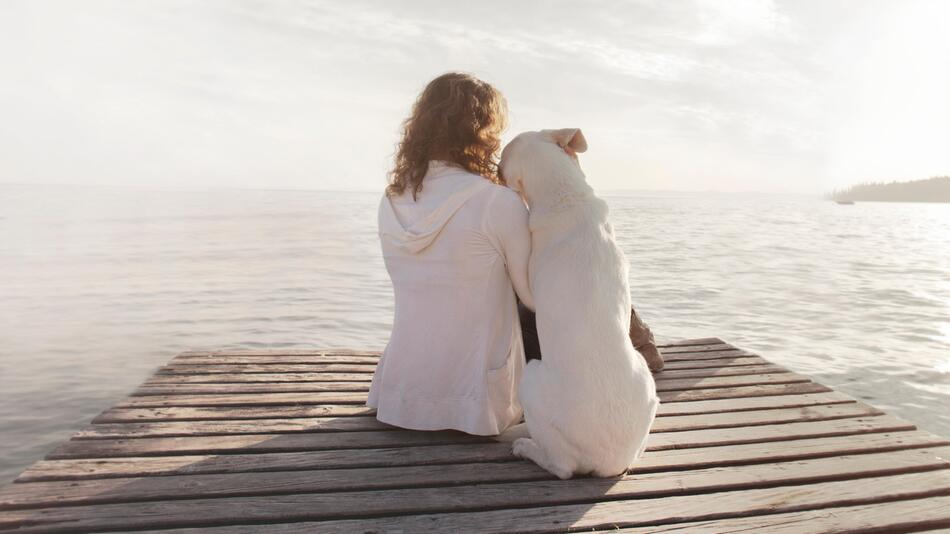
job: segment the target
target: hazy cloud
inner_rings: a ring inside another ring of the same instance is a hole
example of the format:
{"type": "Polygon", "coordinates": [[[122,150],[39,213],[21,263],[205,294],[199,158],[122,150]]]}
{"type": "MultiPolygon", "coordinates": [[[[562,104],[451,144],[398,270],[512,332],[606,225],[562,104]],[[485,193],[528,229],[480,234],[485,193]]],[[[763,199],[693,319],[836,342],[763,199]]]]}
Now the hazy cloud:
{"type": "Polygon", "coordinates": [[[596,188],[636,188],[821,191],[840,184],[869,179],[920,177],[950,171],[950,160],[938,141],[937,123],[949,121],[946,29],[950,8],[942,2],[735,1],[621,2],[481,2],[468,5],[430,1],[108,1],[13,0],[0,4],[0,58],[3,62],[0,180],[10,182],[99,183],[343,189],[380,189],[400,124],[417,93],[429,78],[448,70],[467,70],[490,80],[505,92],[513,113],[512,131],[570,125],[584,128],[592,147],[583,162],[596,188]]]}

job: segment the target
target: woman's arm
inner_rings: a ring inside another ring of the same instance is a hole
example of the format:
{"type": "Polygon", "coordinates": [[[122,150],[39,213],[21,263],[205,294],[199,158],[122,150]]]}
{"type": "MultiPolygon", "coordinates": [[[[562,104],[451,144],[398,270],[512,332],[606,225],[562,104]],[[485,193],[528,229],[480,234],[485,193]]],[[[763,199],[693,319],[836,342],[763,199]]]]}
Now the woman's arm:
{"type": "Polygon", "coordinates": [[[499,244],[500,251],[505,261],[510,280],[518,297],[524,305],[533,311],[534,303],[529,284],[528,267],[531,250],[531,239],[528,223],[528,210],[518,194],[511,189],[497,189],[488,207],[487,222],[495,241],[499,244]]]}

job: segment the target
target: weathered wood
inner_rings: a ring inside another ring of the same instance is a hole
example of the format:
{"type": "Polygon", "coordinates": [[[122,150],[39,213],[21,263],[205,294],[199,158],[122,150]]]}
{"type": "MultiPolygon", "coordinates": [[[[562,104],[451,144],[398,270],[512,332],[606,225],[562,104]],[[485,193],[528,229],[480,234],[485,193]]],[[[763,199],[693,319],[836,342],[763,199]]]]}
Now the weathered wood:
{"type": "MultiPolygon", "coordinates": [[[[154,375],[145,382],[145,386],[171,384],[216,383],[296,382],[334,382],[371,381],[372,373],[253,373],[249,374],[237,373],[219,373],[217,374],[173,374],[154,375]]],[[[665,369],[654,376],[658,379],[679,378],[699,378],[719,376],[732,376],[783,373],[789,370],[773,364],[762,364],[760,365],[727,366],[692,369],[665,369]]]]}
{"type": "MultiPolygon", "coordinates": [[[[549,473],[529,462],[449,465],[433,469],[426,466],[263,473],[237,473],[220,475],[174,476],[155,478],[125,478],[21,484],[0,490],[0,509],[40,508],[61,505],[116,503],[193,498],[269,495],[467,485],[489,482],[496,483],[555,480],[549,473]]],[[[908,473],[950,467],[950,446],[933,449],[920,449],[765,464],[661,473],[629,475],[615,479],[619,481],[637,480],[641,491],[667,491],[673,482],[682,492],[730,489],[775,484],[801,483],[846,478],[908,473]]]]}
{"type": "MultiPolygon", "coordinates": [[[[946,470],[938,472],[822,483],[804,487],[784,487],[660,498],[611,500],[605,495],[602,502],[454,513],[440,513],[347,520],[269,524],[267,532],[278,534],[318,531],[324,533],[373,532],[409,532],[428,531],[470,533],[503,533],[512,531],[512,525],[517,525],[517,531],[529,533],[600,530],[614,531],[619,527],[642,525],[654,526],[689,521],[725,519],[795,511],[861,505],[865,503],[902,502],[929,497],[935,494],[918,485],[936,480],[934,491],[946,491],[946,470]],[[889,484],[879,490],[873,488],[878,484],[889,484]]],[[[237,534],[254,533],[252,527],[230,528],[224,530],[237,534]]],[[[939,525],[943,523],[940,512],[931,514],[930,522],[939,525]]],[[[913,522],[913,517],[904,520],[913,522]]],[[[204,532],[217,532],[213,529],[204,532]]]]}
{"type": "Polygon", "coordinates": [[[679,340],[668,342],[663,342],[656,344],[660,348],[666,348],[682,346],[711,345],[709,344],[724,344],[725,342],[719,338],[713,337],[703,338],[679,340]]]}
{"type": "MultiPolygon", "coordinates": [[[[285,452],[307,450],[390,447],[485,442],[491,439],[453,431],[431,432],[394,431],[335,432],[284,434],[248,434],[175,437],[143,437],[131,439],[89,439],[68,441],[49,454],[46,458],[83,458],[121,456],[138,456],[235,452],[285,452]]],[[[658,433],[649,435],[647,450],[653,450],[747,443],[915,429],[913,425],[886,415],[842,419],[730,428],[658,433]]]]}
{"type": "MultiPolygon", "coordinates": [[[[365,404],[367,396],[365,392],[290,392],[261,394],[258,393],[151,395],[129,397],[119,403],[116,407],[131,408],[158,407],[247,406],[302,405],[325,404],[365,404]]],[[[659,391],[658,396],[662,402],[682,402],[702,400],[827,392],[831,390],[825,386],[809,382],[773,384],[667,391],[659,391]]]]}
{"type": "Polygon", "coordinates": [[[279,452],[315,450],[392,447],[408,447],[424,445],[466,443],[486,443],[488,438],[470,435],[455,431],[419,432],[396,430],[380,431],[307,433],[297,434],[261,434],[189,437],[116,439],[74,440],[66,442],[46,456],[51,459],[64,458],[86,458],[120,456],[136,456],[233,452],[279,452]]]}
{"type": "MultiPolygon", "coordinates": [[[[950,505],[950,497],[932,497],[850,506],[839,506],[794,512],[736,517],[685,523],[674,523],[644,527],[619,528],[609,525],[599,532],[634,534],[672,533],[683,534],[743,534],[765,532],[772,534],[826,534],[830,532],[869,532],[889,533],[925,531],[929,534],[947,534],[950,530],[940,528],[950,524],[947,518],[950,505]]],[[[355,522],[342,521],[330,523],[301,522],[272,525],[267,531],[280,534],[312,532],[315,530],[326,531],[331,528],[342,529],[347,523],[356,527],[355,522]]],[[[186,528],[156,531],[139,531],[144,534],[257,534],[254,526],[229,526],[197,529],[186,528]]],[[[394,521],[390,521],[388,526],[395,528],[394,521]]],[[[563,531],[568,527],[562,526],[557,531],[563,531]]],[[[470,525],[466,531],[472,531],[474,527],[470,525]]],[[[407,532],[400,528],[397,532],[407,532]]]]}
{"type": "MultiPolygon", "coordinates": [[[[541,523],[549,529],[555,525],[590,528],[603,527],[606,517],[625,517],[620,526],[656,524],[693,516],[700,507],[699,518],[712,516],[727,517],[741,513],[795,510],[805,508],[950,494],[950,470],[945,469],[946,461],[932,456],[925,460],[927,471],[896,475],[878,466],[860,462],[848,473],[845,460],[797,472],[770,463],[745,473],[737,468],[719,469],[623,479],[575,479],[567,483],[561,480],[388,490],[241,497],[164,501],[0,511],[0,528],[26,527],[22,531],[66,532],[82,530],[240,524],[244,522],[298,521],[353,518],[384,515],[452,512],[451,526],[493,530],[498,520],[489,514],[515,515],[543,510],[547,519],[541,523]],[[805,486],[754,489],[771,479],[773,483],[810,484],[805,486]],[[472,522],[467,512],[503,507],[472,522]],[[863,474],[870,477],[828,482],[823,480],[863,474]],[[700,489],[717,493],[691,493],[700,489]],[[531,505],[529,509],[511,507],[531,505]]],[[[410,532],[425,530],[422,523],[414,523],[403,515],[397,519],[410,532]]],[[[441,529],[458,531],[448,525],[428,520],[423,524],[441,529]]],[[[506,531],[512,524],[542,526],[522,519],[515,523],[508,520],[506,531]]],[[[365,523],[375,524],[381,519],[367,519],[365,523]]],[[[375,528],[358,528],[351,531],[369,531],[375,528]]]]}
{"type": "Polygon", "coordinates": [[[684,353],[713,352],[717,351],[738,350],[737,348],[730,344],[726,343],[710,343],[706,344],[683,346],[662,347],[660,350],[664,355],[671,354],[684,353]]]}
{"type": "Polygon", "coordinates": [[[558,480],[532,463],[513,457],[509,444],[453,431],[420,432],[398,429],[379,422],[364,400],[379,352],[298,349],[198,351],[180,355],[136,391],[0,491],[0,530],[19,527],[28,532],[166,529],[239,532],[400,531],[553,531],[623,527],[641,531],[759,529],[770,530],[804,518],[839,529],[941,526],[950,518],[943,495],[950,495],[950,440],[914,430],[914,426],[714,338],[677,342],[664,348],[668,365],[656,378],[661,404],[644,454],[623,478],[558,480]],[[892,510],[878,521],[859,523],[856,510],[870,504],[892,510]],[[901,510],[918,511],[927,503],[936,505],[910,524],[887,520],[901,510]],[[847,509],[849,516],[822,515],[821,509],[847,509]]]}
{"type": "Polygon", "coordinates": [[[333,417],[227,420],[137,423],[98,423],[90,425],[74,434],[73,439],[130,438],[141,437],[167,437],[190,436],[278,433],[363,431],[395,429],[397,428],[380,422],[373,416],[352,416],[348,417],[333,417]]]}
{"type": "Polygon", "coordinates": [[[825,392],[738,398],[729,398],[706,400],[697,400],[686,402],[662,402],[657,412],[657,416],[665,416],[729,412],[778,408],[789,408],[818,405],[855,402],[853,398],[843,394],[829,390],[825,392]]]}
{"type": "Polygon", "coordinates": [[[323,365],[328,364],[361,365],[375,366],[379,361],[379,357],[369,356],[339,356],[317,355],[271,355],[239,356],[204,355],[200,356],[179,356],[172,359],[169,365],[207,365],[240,364],[280,365],[285,364],[318,364],[323,365]]]}
{"type": "MultiPolygon", "coordinates": [[[[256,419],[358,416],[375,414],[375,410],[367,406],[322,404],[316,405],[236,406],[139,408],[111,408],[93,419],[92,423],[223,420],[236,419],[256,419]]],[[[765,397],[734,398],[661,404],[657,413],[658,417],[670,415],[682,415],[796,407],[855,402],[852,398],[840,393],[830,391],[824,393],[785,395],[765,397]]]]}
{"type": "MultiPolygon", "coordinates": [[[[230,374],[250,374],[254,373],[263,374],[286,373],[365,373],[372,374],[375,368],[371,365],[361,364],[328,364],[316,363],[308,364],[294,363],[283,363],[279,364],[219,364],[177,365],[171,364],[161,367],[157,372],[156,377],[171,375],[230,374]]],[[[757,356],[737,356],[725,357],[721,356],[691,360],[689,359],[678,359],[668,360],[663,370],[714,368],[730,366],[769,364],[767,360],[757,356]]]]}
{"type": "MultiPolygon", "coordinates": [[[[155,385],[147,384],[134,391],[133,396],[186,394],[188,395],[238,393],[322,392],[331,391],[368,391],[370,383],[365,381],[361,382],[320,382],[310,381],[306,382],[225,383],[188,383],[184,384],[166,383],[155,385]]],[[[797,383],[810,381],[807,377],[794,373],[784,371],[779,373],[685,378],[681,378],[671,375],[656,376],[656,391],[691,390],[705,388],[732,387],[749,385],[797,383]]]]}
{"type": "Polygon", "coordinates": [[[731,359],[757,356],[756,354],[738,349],[731,348],[722,350],[712,351],[690,352],[663,353],[664,360],[668,362],[691,361],[731,359]]]}
{"type": "MultiPolygon", "coordinates": [[[[419,465],[442,465],[460,463],[521,461],[511,455],[510,445],[501,442],[417,447],[373,449],[354,449],[258,454],[252,452],[218,455],[195,455],[44,460],[33,465],[17,478],[17,482],[85,479],[241,472],[286,471],[419,465]]],[[[832,437],[799,439],[788,441],[649,451],[631,467],[631,473],[668,471],[674,469],[716,467],[855,454],[892,451],[950,445],[950,441],[919,430],[864,434],[859,441],[852,435],[832,437]]]]}
{"type": "Polygon", "coordinates": [[[45,460],[36,463],[18,477],[16,482],[29,482],[55,480],[74,480],[123,476],[161,476],[183,474],[208,474],[238,472],[280,471],[416,465],[443,465],[457,463],[490,462],[509,462],[517,460],[511,454],[511,445],[504,443],[478,443],[433,446],[363,449],[349,449],[260,454],[250,451],[219,455],[192,455],[45,460]]]}
{"type": "Polygon", "coordinates": [[[787,441],[746,443],[706,447],[670,449],[659,451],[649,451],[632,466],[632,472],[646,472],[667,471],[671,469],[696,468],[763,463],[851,454],[892,451],[914,448],[950,445],[950,440],[919,431],[898,431],[868,434],[795,439],[787,441]]]}
{"type": "MultiPolygon", "coordinates": [[[[90,425],[74,434],[73,439],[132,438],[137,437],[164,437],[277,433],[363,431],[391,429],[396,428],[378,421],[374,417],[319,417],[315,418],[290,418],[137,423],[99,423],[90,425]]],[[[807,407],[665,417],[656,418],[651,432],[664,432],[807,421],[829,420],[882,414],[881,410],[859,403],[851,403],[807,407]]]]}
{"type": "Polygon", "coordinates": [[[688,368],[680,369],[672,368],[668,369],[666,368],[654,374],[655,380],[662,380],[668,378],[682,379],[687,378],[701,378],[723,376],[734,376],[764,374],[786,373],[791,371],[783,367],[772,364],[762,364],[758,365],[726,366],[707,368],[688,368]]]}
{"type": "MultiPolygon", "coordinates": [[[[294,349],[272,348],[270,349],[231,349],[209,350],[190,350],[180,353],[178,357],[205,356],[230,356],[234,355],[239,356],[310,355],[319,356],[323,355],[334,356],[348,356],[352,355],[363,356],[379,356],[383,351],[375,350],[345,349],[346,348],[328,349],[294,349]]],[[[709,343],[697,343],[700,344],[711,344],[709,343]]]]}
{"type": "Polygon", "coordinates": [[[217,383],[177,384],[144,385],[136,389],[131,395],[135,396],[160,395],[185,395],[248,393],[314,392],[368,392],[370,381],[348,382],[324,382],[312,381],[308,382],[245,383],[231,383],[221,384],[217,383]]]}
{"type": "Polygon", "coordinates": [[[233,373],[265,373],[288,372],[295,373],[328,372],[351,373],[367,373],[372,374],[376,366],[363,364],[193,364],[185,365],[169,364],[158,369],[157,375],[184,374],[210,374],[233,373]]]}
{"type": "Polygon", "coordinates": [[[93,424],[106,423],[165,421],[183,421],[278,418],[313,417],[330,417],[375,415],[375,409],[364,405],[348,405],[319,404],[315,405],[286,405],[245,407],[241,406],[183,407],[135,408],[110,408],[92,420],[93,424]]]}
{"type": "Polygon", "coordinates": [[[119,402],[117,407],[128,407],[203,406],[256,406],[310,404],[365,404],[367,397],[365,392],[312,392],[308,393],[279,393],[265,395],[253,394],[189,395],[173,395],[131,396],[119,402]]]}
{"type": "Polygon", "coordinates": [[[826,534],[830,532],[872,532],[889,533],[926,531],[930,534],[938,534],[932,529],[950,525],[950,497],[933,497],[851,506],[815,509],[795,512],[737,517],[695,522],[616,529],[608,529],[613,533],[636,534],[660,534],[664,533],[715,534],[766,532],[770,534],[826,534]]]}
{"type": "Polygon", "coordinates": [[[663,403],[680,402],[688,402],[702,400],[735,398],[782,395],[829,392],[831,388],[815,383],[808,382],[804,383],[773,384],[727,387],[708,389],[700,389],[669,391],[658,391],[658,396],[663,403]]]}
{"type": "Polygon", "coordinates": [[[360,381],[371,382],[373,373],[254,373],[250,374],[238,373],[202,373],[200,374],[157,374],[146,380],[145,385],[208,383],[236,383],[277,382],[347,382],[360,381]]]}
{"type": "MultiPolygon", "coordinates": [[[[379,356],[355,355],[335,355],[303,352],[305,353],[251,353],[183,354],[174,358],[170,364],[175,366],[188,365],[258,364],[256,365],[317,364],[375,365],[379,360],[379,356]]],[[[671,361],[732,357],[753,355],[750,353],[726,344],[682,346],[661,349],[663,356],[671,361]]]]}
{"type": "Polygon", "coordinates": [[[729,367],[733,367],[749,365],[758,365],[771,363],[766,360],[757,356],[749,356],[747,357],[723,358],[695,360],[673,361],[666,361],[663,372],[681,369],[699,369],[729,367]]]}

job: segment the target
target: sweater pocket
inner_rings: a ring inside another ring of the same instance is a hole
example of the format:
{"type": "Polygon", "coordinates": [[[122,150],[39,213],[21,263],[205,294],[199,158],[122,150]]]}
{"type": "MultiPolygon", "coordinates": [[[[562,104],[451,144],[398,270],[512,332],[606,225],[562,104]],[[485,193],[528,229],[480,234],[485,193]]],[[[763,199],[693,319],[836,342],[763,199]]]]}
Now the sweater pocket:
{"type": "Polygon", "coordinates": [[[488,401],[496,415],[510,410],[511,405],[515,400],[515,394],[517,386],[514,379],[513,372],[512,358],[510,353],[504,365],[493,369],[488,369],[486,373],[488,401]]]}

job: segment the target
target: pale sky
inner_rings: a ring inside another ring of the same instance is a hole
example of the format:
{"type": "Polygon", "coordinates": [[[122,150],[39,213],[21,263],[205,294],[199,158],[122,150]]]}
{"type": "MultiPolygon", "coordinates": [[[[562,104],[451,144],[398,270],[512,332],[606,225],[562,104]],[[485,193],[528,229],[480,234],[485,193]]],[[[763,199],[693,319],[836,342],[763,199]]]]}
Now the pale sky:
{"type": "Polygon", "coordinates": [[[0,183],[114,184],[141,187],[216,187],[381,190],[402,121],[425,82],[448,70],[468,71],[496,85],[507,97],[513,118],[506,139],[525,129],[581,127],[591,147],[581,160],[591,182],[597,190],[630,189],[757,191],[821,194],[832,188],[863,181],[915,179],[950,173],[950,2],[938,0],[848,1],[495,1],[473,2],[413,1],[4,0],[0,12],[0,183]]]}

